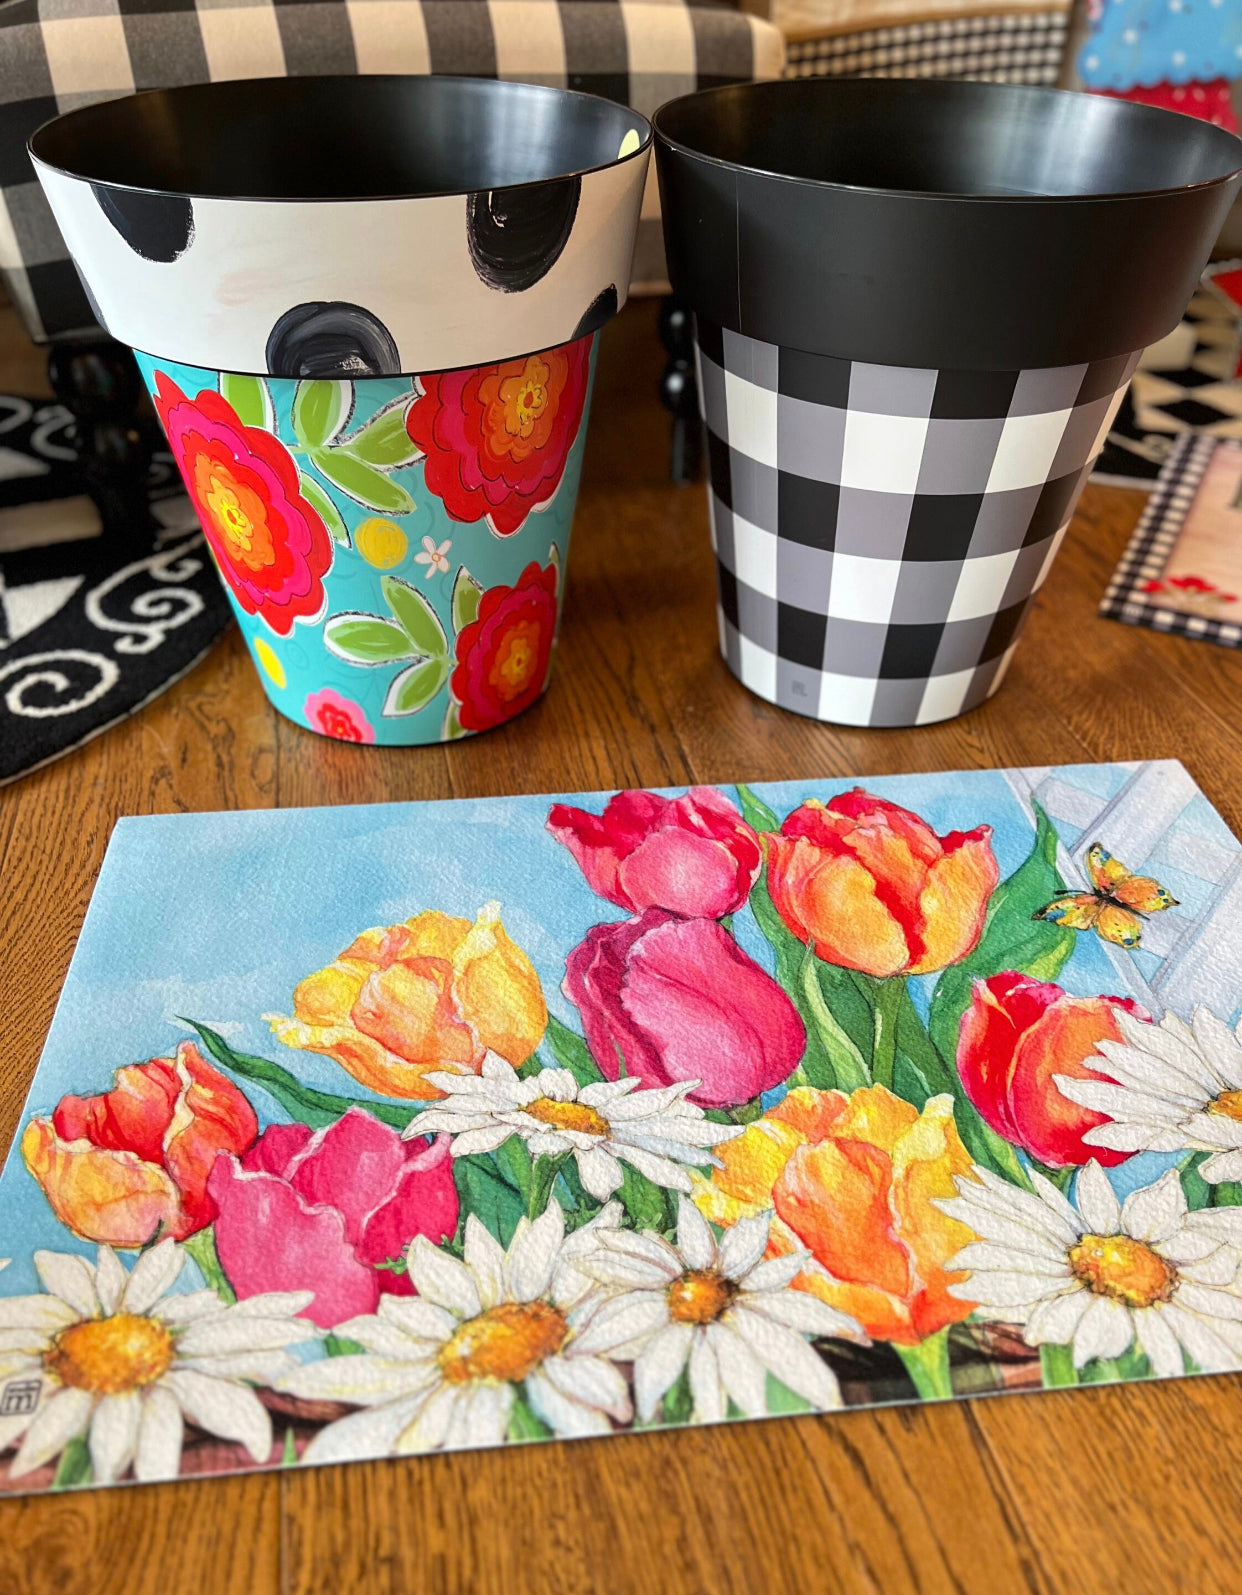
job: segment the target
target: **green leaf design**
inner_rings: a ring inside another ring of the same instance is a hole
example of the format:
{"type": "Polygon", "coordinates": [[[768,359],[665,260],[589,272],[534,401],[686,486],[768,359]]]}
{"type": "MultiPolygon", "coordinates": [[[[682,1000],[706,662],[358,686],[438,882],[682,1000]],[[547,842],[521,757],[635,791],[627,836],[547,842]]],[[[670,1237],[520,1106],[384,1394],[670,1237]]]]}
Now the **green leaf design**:
{"type": "Polygon", "coordinates": [[[93,1483],[93,1473],[87,1436],[83,1434],[76,1436],[68,1442],[61,1454],[51,1487],[52,1491],[60,1491],[93,1483]]]}
{"type": "Polygon", "coordinates": [[[554,1016],[550,1014],[548,1018],[546,1040],[557,1065],[570,1071],[580,1086],[602,1081],[604,1077],[583,1039],[554,1016]]]}
{"type": "Polygon", "coordinates": [[[337,1357],[361,1354],[365,1353],[365,1347],[358,1341],[329,1332],[323,1339],[323,1348],[327,1357],[337,1357]]]}
{"type": "Polygon", "coordinates": [[[507,1434],[508,1441],[513,1442],[535,1441],[549,1438],[552,1432],[534,1412],[523,1392],[517,1394],[510,1412],[507,1434]]]}
{"type": "Polygon", "coordinates": [[[548,563],[556,573],[558,592],[563,580],[563,564],[560,549],[556,543],[552,542],[549,549],[548,563]]]}
{"type": "Polygon", "coordinates": [[[216,1293],[225,1303],[232,1304],[238,1300],[220,1262],[215,1244],[213,1226],[208,1226],[189,1237],[183,1242],[184,1249],[191,1255],[203,1276],[206,1285],[216,1293]]]}
{"type": "Polygon", "coordinates": [[[271,430],[274,419],[270,395],[265,383],[256,376],[224,373],[220,379],[220,394],[232,408],[244,425],[271,430]]]}
{"type": "Polygon", "coordinates": [[[529,1201],[532,1179],[532,1160],[525,1142],[520,1135],[515,1133],[491,1154],[501,1175],[518,1193],[524,1206],[529,1201]]]}
{"type": "Polygon", "coordinates": [[[754,794],[749,786],[739,783],[735,787],[744,819],[758,832],[775,832],[779,830],[780,823],[774,811],[754,794]]]}
{"type": "Polygon", "coordinates": [[[355,612],[344,612],[330,618],[324,627],[324,642],[331,652],[349,663],[367,666],[383,665],[412,658],[417,651],[402,626],[381,617],[355,612]]]}
{"type": "Polygon", "coordinates": [[[1219,1183],[1212,1187],[1213,1192],[1212,1205],[1216,1207],[1242,1206],[1242,1182],[1229,1181],[1219,1183]]]}
{"type": "Polygon", "coordinates": [[[382,710],[384,717],[394,717],[414,714],[424,709],[441,689],[450,674],[452,663],[448,658],[438,657],[424,660],[409,666],[395,677],[388,690],[382,710]]]}
{"type": "Polygon", "coordinates": [[[362,460],[382,470],[390,470],[412,464],[421,457],[422,451],[409,435],[405,423],[411,400],[407,397],[380,411],[347,440],[346,447],[362,460]]]}
{"type": "Polygon", "coordinates": [[[309,446],[309,458],[321,474],[355,500],[367,507],[397,515],[410,514],[415,508],[414,500],[400,484],[344,447],[330,449],[320,446],[309,446]]]}
{"type": "Polygon", "coordinates": [[[684,1424],[689,1423],[693,1409],[693,1398],[690,1390],[688,1366],[682,1372],[664,1396],[662,1402],[662,1416],[664,1424],[684,1424]]]}
{"type": "Polygon", "coordinates": [[[788,930],[772,902],[767,887],[766,865],[751,890],[749,905],[760,930],[775,951],[776,979],[793,1001],[803,1022],[806,1033],[806,1047],[799,1066],[808,1085],[828,1090],[838,1084],[830,1052],[810,1007],[814,996],[806,984],[805,962],[810,955],[805,945],[788,930]]]}
{"type": "Polygon", "coordinates": [[[452,621],[455,632],[459,633],[476,619],[483,591],[482,587],[463,565],[459,567],[454,583],[452,595],[452,621]]]}
{"type": "Polygon", "coordinates": [[[345,546],[350,546],[350,536],[344,520],[331,497],[321,485],[304,471],[300,476],[300,489],[303,496],[319,514],[333,540],[345,546]]]}
{"type": "Polygon", "coordinates": [[[808,1031],[808,1042],[813,1031],[826,1057],[828,1070],[807,1064],[805,1054],[802,1067],[810,1084],[814,1085],[831,1070],[830,1085],[847,1092],[871,1084],[870,1071],[859,1050],[840,1024],[826,1000],[818,976],[817,966],[821,963],[809,949],[804,949],[800,980],[794,990],[800,990],[803,998],[801,1006],[808,1031]]]}
{"type": "Polygon", "coordinates": [[[1050,1389],[1076,1386],[1079,1382],[1079,1376],[1073,1365],[1072,1347],[1068,1345],[1043,1344],[1040,1348],[1041,1373],[1044,1389],[1050,1389]]]}
{"type": "Polygon", "coordinates": [[[442,739],[446,741],[455,740],[472,734],[463,727],[460,720],[460,705],[454,700],[450,700],[446,711],[441,733],[442,739]]]}
{"type": "Polygon", "coordinates": [[[652,1181],[627,1164],[623,1164],[623,1182],[616,1195],[635,1230],[665,1231],[672,1226],[673,1220],[667,1193],[652,1181]]]}
{"type": "Polygon", "coordinates": [[[298,1460],[294,1430],[291,1426],[286,1429],[280,1464],[281,1468],[292,1468],[298,1466],[298,1460]]]}
{"type": "Polygon", "coordinates": [[[1036,834],[1030,855],[1009,878],[998,886],[990,901],[983,933],[977,947],[964,961],[944,969],[933,993],[928,1024],[931,1038],[947,1061],[955,1061],[962,1017],[970,1001],[974,982],[1011,969],[1043,980],[1054,980],[1074,949],[1075,931],[1030,916],[1066,888],[1056,864],[1057,835],[1045,812],[1036,804],[1036,834]]]}
{"type": "Polygon", "coordinates": [[[267,1059],[234,1051],[223,1037],[209,1027],[191,1019],[186,1020],[199,1036],[211,1057],[223,1068],[263,1087],[294,1120],[315,1129],[322,1128],[334,1122],[352,1107],[360,1107],[387,1124],[403,1130],[419,1109],[410,1105],[343,1097],[305,1085],[283,1067],[267,1059]]]}
{"type": "Polygon", "coordinates": [[[353,386],[351,382],[315,379],[299,382],[294,395],[291,418],[295,434],[302,445],[311,450],[321,449],[340,430],[347,420],[353,404],[353,386]]]}
{"type": "Polygon", "coordinates": [[[517,1189],[501,1176],[496,1163],[486,1153],[454,1159],[453,1170],[463,1216],[472,1212],[502,1246],[507,1247],[518,1224],[527,1211],[527,1204],[517,1189]]]}
{"type": "Polygon", "coordinates": [[[775,1415],[804,1413],[817,1410],[810,1402],[790,1389],[769,1372],[766,1376],[766,1408],[768,1413],[775,1415]]]}
{"type": "Polygon", "coordinates": [[[393,616],[413,645],[417,654],[426,659],[444,660],[449,654],[449,647],[443,626],[429,600],[413,586],[398,578],[387,575],[381,578],[381,589],[393,616]]]}

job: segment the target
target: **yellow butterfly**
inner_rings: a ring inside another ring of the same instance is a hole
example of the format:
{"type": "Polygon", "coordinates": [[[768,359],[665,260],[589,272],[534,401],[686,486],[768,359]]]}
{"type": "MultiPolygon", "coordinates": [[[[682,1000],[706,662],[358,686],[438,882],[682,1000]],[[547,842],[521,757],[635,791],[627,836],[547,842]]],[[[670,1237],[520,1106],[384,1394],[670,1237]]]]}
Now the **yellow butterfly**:
{"type": "Polygon", "coordinates": [[[1087,893],[1072,893],[1055,899],[1033,914],[1032,919],[1050,921],[1078,931],[1094,930],[1104,939],[1127,949],[1139,947],[1141,939],[1141,920],[1152,913],[1178,905],[1167,889],[1152,878],[1134,875],[1097,842],[1088,849],[1086,864],[1094,890],[1087,893]]]}

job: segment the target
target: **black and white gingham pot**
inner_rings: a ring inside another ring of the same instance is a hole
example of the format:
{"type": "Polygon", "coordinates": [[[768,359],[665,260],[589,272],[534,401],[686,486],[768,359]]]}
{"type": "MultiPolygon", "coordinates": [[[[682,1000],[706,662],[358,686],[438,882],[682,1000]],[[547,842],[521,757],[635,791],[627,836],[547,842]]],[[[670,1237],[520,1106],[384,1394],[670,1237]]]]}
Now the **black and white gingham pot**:
{"type": "Polygon", "coordinates": [[[839,724],[892,727],[937,722],[975,707],[999,687],[1030,603],[1051,564],[1138,358],[1138,353],[1070,366],[1005,372],[972,372],[896,367],[814,355],[758,341],[699,319],[698,369],[709,456],[709,500],[717,571],[721,649],[731,669],[751,691],[785,708],[839,724]]]}

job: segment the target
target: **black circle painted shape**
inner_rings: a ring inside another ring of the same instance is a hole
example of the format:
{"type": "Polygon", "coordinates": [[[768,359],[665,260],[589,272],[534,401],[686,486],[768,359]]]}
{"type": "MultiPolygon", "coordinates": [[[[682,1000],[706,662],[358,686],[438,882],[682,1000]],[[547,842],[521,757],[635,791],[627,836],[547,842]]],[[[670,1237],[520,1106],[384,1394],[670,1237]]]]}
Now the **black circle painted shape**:
{"type": "Polygon", "coordinates": [[[118,189],[92,184],[92,192],[104,215],[134,253],[151,262],[172,263],[188,249],[194,237],[194,219],[192,201],[186,196],[118,189]]]}
{"type": "Polygon", "coordinates": [[[615,285],[611,284],[598,294],[579,320],[569,341],[575,341],[593,333],[600,328],[618,312],[618,293],[615,285]]]}
{"type": "Polygon", "coordinates": [[[923,81],[803,79],[711,90],[667,103],[654,117],[664,232],[673,290],[709,321],[776,345],[875,363],[930,368],[1006,370],[1075,364],[1131,352],[1165,336],[1180,318],[1242,179],[1242,142],[1205,122],[1109,98],[1003,85],[923,81]]]}
{"type": "Polygon", "coordinates": [[[400,358],[394,338],[378,317],[364,308],[344,302],[307,302],[287,310],[273,326],[266,345],[266,370],[276,377],[343,379],[400,374],[400,358]]]}
{"type": "Polygon", "coordinates": [[[580,197],[581,179],[576,175],[518,187],[475,193],[468,196],[466,208],[467,243],[476,274],[488,287],[505,292],[522,292],[543,278],[558,260],[570,237],[580,197]]]}

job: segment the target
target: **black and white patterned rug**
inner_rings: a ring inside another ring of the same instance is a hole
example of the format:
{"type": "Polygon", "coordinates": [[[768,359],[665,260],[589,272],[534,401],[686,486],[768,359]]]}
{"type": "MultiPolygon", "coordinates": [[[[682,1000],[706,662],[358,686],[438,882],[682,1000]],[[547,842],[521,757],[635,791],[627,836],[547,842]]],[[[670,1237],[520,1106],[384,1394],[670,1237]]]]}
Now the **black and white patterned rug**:
{"type": "Polygon", "coordinates": [[[9,781],[63,755],[142,707],[198,663],[229,621],[229,608],[196,520],[168,454],[155,454],[149,480],[150,524],[132,528],[123,540],[103,532],[98,510],[83,489],[69,433],[71,414],[58,402],[0,394],[0,783],[9,781]]]}

